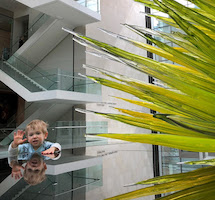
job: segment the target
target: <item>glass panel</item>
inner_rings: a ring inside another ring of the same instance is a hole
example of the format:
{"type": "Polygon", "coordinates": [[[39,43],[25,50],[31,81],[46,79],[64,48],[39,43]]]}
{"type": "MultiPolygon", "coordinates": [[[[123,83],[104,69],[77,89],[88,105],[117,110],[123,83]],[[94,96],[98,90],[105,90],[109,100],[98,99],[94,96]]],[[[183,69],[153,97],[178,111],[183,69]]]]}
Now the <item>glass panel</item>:
{"type": "Polygon", "coordinates": [[[73,148],[102,145],[110,144],[112,141],[105,138],[102,138],[94,136],[89,136],[91,135],[101,133],[107,133],[108,131],[108,123],[105,121],[100,122],[96,121],[91,122],[79,121],[60,121],[55,124],[54,124],[49,128],[48,133],[49,131],[49,136],[48,140],[53,142],[57,142],[61,144],[64,149],[73,148]]]}
{"type": "MultiPolygon", "coordinates": [[[[88,160],[95,157],[77,156],[63,152],[61,157],[58,161],[52,160],[40,160],[47,168],[44,173],[40,173],[36,176],[32,175],[31,177],[30,175],[37,172],[26,171],[28,170],[24,169],[23,177],[27,178],[30,177],[32,181],[33,179],[38,182],[45,178],[41,183],[34,185],[28,185],[26,181],[22,177],[19,181],[15,182],[10,174],[8,177],[10,183],[8,183],[10,186],[7,191],[5,191],[1,197],[1,199],[18,199],[16,200],[31,199],[39,200],[46,199],[51,200],[56,199],[60,200],[71,199],[76,200],[85,199],[86,192],[97,188],[102,186],[103,177],[102,170],[102,163],[93,166],[87,167],[88,160]],[[80,161],[86,165],[83,167],[79,166],[79,169],[69,168],[67,167],[77,165],[80,161]],[[59,166],[64,169],[59,171],[59,166]],[[53,171],[52,168],[57,169],[53,171]]],[[[28,164],[28,169],[34,170],[34,168],[31,168],[30,164],[28,164]]],[[[38,168],[38,171],[42,170],[38,168]]],[[[25,162],[30,162],[26,160],[25,162]]]]}
{"type": "Polygon", "coordinates": [[[184,151],[172,148],[166,147],[160,147],[159,153],[160,155],[160,161],[161,175],[165,175],[179,173],[187,172],[202,167],[201,165],[194,165],[176,164],[179,162],[190,161],[199,160],[199,156],[198,152],[192,152],[184,151]]]}
{"type": "MultiPolygon", "coordinates": [[[[41,91],[41,88],[36,85],[31,81],[27,78],[25,77],[24,73],[17,71],[12,67],[14,66],[10,66],[2,62],[1,63],[1,70],[7,74],[19,83],[30,91],[32,92],[36,92],[41,91]]],[[[19,67],[21,68],[19,69],[24,70],[24,65],[19,67]]]]}
{"type": "Polygon", "coordinates": [[[60,69],[44,70],[38,67],[34,68],[31,63],[25,62],[20,56],[12,55],[10,59],[1,64],[1,69],[6,73],[32,92],[35,92],[47,90],[61,90],[78,92],[91,94],[95,94],[100,95],[101,93],[101,85],[100,85],[89,79],[78,76],[73,76],[73,73],[71,72],[64,71],[60,69]]]}
{"type": "Polygon", "coordinates": [[[40,13],[32,22],[29,26],[30,28],[28,30],[28,36],[30,37],[48,20],[49,18],[50,20],[50,16],[46,14],[42,13],[40,13]]]}
{"type": "Polygon", "coordinates": [[[100,12],[100,0],[76,0],[74,1],[78,1],[76,2],[88,8],[93,11],[98,12],[100,12]]]}
{"type": "Polygon", "coordinates": [[[36,68],[34,71],[33,69],[29,75],[30,77],[31,78],[40,84],[48,90],[61,90],[78,92],[92,94],[101,94],[101,86],[98,84],[86,78],[85,78],[78,76],[73,76],[73,72],[67,72],[60,69],[50,70],[46,70],[46,75],[40,74],[42,73],[38,74],[35,72],[36,68]]]}

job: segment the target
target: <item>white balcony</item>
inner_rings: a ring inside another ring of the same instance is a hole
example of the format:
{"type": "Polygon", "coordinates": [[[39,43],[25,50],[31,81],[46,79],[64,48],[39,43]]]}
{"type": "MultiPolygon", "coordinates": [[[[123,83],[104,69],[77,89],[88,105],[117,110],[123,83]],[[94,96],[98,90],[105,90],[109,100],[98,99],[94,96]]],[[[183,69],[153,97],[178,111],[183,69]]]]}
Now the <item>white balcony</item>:
{"type": "MultiPolygon", "coordinates": [[[[82,26],[91,23],[99,21],[101,17],[99,13],[92,10],[89,8],[92,7],[95,11],[95,6],[92,6],[92,4],[88,4],[88,1],[84,1],[64,0],[16,0],[19,2],[29,7],[37,10],[53,17],[61,20],[65,23],[72,25],[73,27],[82,26]]],[[[96,1],[95,3],[99,1],[97,0],[96,1]]]]}
{"type": "Polygon", "coordinates": [[[79,104],[92,103],[101,102],[102,98],[100,93],[101,89],[99,84],[96,84],[92,81],[78,78],[77,80],[70,76],[63,76],[62,74],[58,76],[52,75],[48,75],[49,79],[46,77],[41,75],[37,77],[30,78],[23,73],[18,70],[14,68],[10,68],[10,65],[6,65],[3,63],[1,63],[0,72],[0,80],[24,99],[28,102],[60,103],[79,104]],[[43,82],[38,83],[36,78],[43,82]],[[59,80],[59,77],[64,80],[59,80]],[[42,83],[45,87],[41,86],[42,83]]]}

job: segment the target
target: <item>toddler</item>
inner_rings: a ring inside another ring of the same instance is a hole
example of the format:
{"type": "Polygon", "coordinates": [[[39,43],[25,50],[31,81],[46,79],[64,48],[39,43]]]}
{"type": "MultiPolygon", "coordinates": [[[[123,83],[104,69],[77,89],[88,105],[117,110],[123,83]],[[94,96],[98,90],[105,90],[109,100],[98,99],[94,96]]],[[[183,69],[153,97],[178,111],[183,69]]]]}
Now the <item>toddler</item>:
{"type": "Polygon", "coordinates": [[[57,151],[61,151],[61,145],[57,143],[52,143],[44,140],[48,137],[48,132],[47,130],[48,124],[41,120],[36,119],[36,120],[31,121],[26,127],[25,132],[20,130],[14,133],[14,139],[12,143],[10,145],[8,150],[10,154],[18,154],[16,153],[23,154],[30,154],[36,152],[40,152],[44,155],[50,154],[54,154],[57,151]],[[26,135],[26,139],[23,139],[24,134],[26,135]],[[28,143],[24,142],[28,141],[28,143]]]}

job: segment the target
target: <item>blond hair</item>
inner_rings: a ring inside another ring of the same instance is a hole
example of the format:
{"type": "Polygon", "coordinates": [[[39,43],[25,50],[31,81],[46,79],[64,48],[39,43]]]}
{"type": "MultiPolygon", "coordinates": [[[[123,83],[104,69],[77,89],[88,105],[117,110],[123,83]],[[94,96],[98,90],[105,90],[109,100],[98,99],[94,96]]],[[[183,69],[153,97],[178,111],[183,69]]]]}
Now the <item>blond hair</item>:
{"type": "Polygon", "coordinates": [[[48,132],[47,130],[48,126],[48,124],[41,120],[37,119],[32,121],[28,124],[27,125],[25,129],[26,135],[28,134],[29,129],[33,130],[38,129],[42,131],[43,134],[44,132],[44,134],[48,132]]]}
{"type": "Polygon", "coordinates": [[[44,168],[38,173],[36,173],[32,171],[33,172],[30,172],[26,170],[24,170],[23,177],[26,182],[30,185],[36,185],[44,181],[46,178],[45,171],[47,170],[44,168]]]}

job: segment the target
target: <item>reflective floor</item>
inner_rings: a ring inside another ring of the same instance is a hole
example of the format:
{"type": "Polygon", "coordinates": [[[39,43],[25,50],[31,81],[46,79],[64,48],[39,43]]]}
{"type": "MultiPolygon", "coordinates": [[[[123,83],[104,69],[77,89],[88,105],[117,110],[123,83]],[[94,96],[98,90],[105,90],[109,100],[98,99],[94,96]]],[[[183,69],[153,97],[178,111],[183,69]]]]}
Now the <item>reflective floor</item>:
{"type": "Polygon", "coordinates": [[[62,150],[59,160],[53,160],[56,158],[43,156],[38,154],[28,155],[29,159],[25,161],[26,155],[20,155],[1,159],[1,175],[0,198],[5,200],[14,199],[59,199],[85,199],[85,194],[86,192],[102,185],[102,157],[96,157],[75,155],[72,149],[70,150],[62,150]]]}
{"type": "MultiPolygon", "coordinates": [[[[95,137],[87,137],[85,143],[79,143],[78,148],[71,147],[68,142],[62,144],[63,150],[59,153],[53,156],[43,156],[39,154],[34,154],[30,155],[22,154],[15,156],[9,156],[6,146],[1,146],[0,151],[0,200],[13,200],[11,199],[26,200],[61,199],[65,200],[69,199],[74,200],[100,200],[123,193],[140,188],[140,186],[131,188],[123,187],[127,184],[148,178],[153,178],[152,155],[151,145],[133,144],[116,140],[107,139],[103,140],[95,137]]],[[[153,197],[145,197],[144,200],[149,200],[154,199],[153,197]]]]}
{"type": "MultiPolygon", "coordinates": [[[[79,143],[78,148],[72,147],[67,142],[62,144],[63,148],[62,152],[51,156],[42,156],[38,154],[27,155],[23,154],[16,156],[8,156],[7,147],[0,146],[0,200],[41,200],[45,199],[82,200],[100,200],[141,188],[146,186],[125,187],[126,185],[154,177],[153,151],[151,145],[135,143],[129,143],[116,140],[107,139],[103,140],[95,137],[87,137],[85,143],[79,143]]],[[[188,152],[165,147],[159,147],[159,159],[158,159],[160,175],[173,174],[187,172],[203,166],[199,165],[195,166],[178,164],[178,162],[194,160],[198,160],[205,156],[200,153],[188,152]]],[[[140,198],[139,200],[151,200],[155,198],[154,196],[140,198]]]]}

